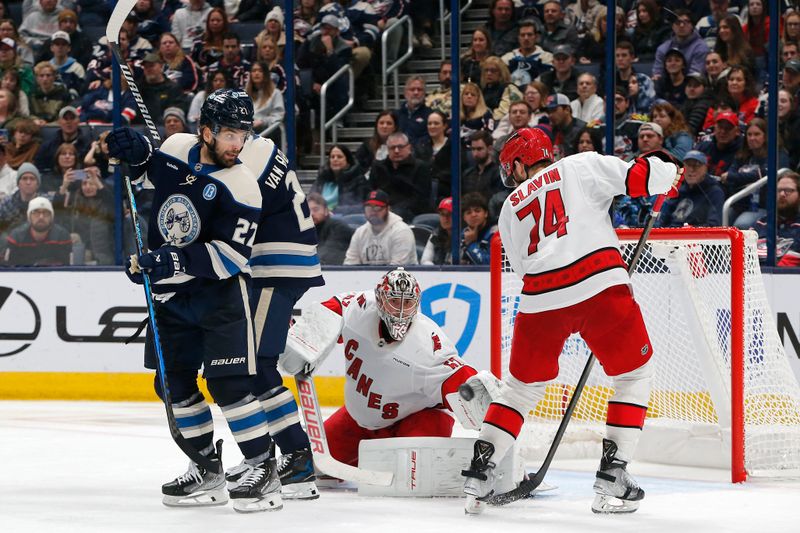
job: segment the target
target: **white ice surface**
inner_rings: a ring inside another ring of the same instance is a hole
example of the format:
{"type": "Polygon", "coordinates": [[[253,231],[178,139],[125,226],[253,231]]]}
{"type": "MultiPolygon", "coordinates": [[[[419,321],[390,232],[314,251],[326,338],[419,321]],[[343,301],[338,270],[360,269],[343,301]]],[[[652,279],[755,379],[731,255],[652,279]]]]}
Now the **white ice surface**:
{"type": "MultiPolygon", "coordinates": [[[[286,502],[281,512],[240,515],[229,506],[187,509],[166,508],[161,504],[160,485],[185,471],[187,461],[171,440],[160,403],[26,402],[0,402],[0,533],[23,532],[144,532],[149,533],[266,532],[437,533],[592,532],[632,533],[745,532],[800,532],[800,482],[757,481],[735,486],[724,481],[724,474],[648,465],[631,465],[631,470],[648,493],[638,512],[623,516],[595,516],[590,510],[595,461],[575,461],[554,465],[546,480],[559,488],[540,497],[501,508],[491,508],[481,517],[464,516],[462,499],[409,499],[365,498],[348,491],[325,491],[318,501],[286,502]]],[[[214,406],[217,435],[225,439],[224,459],[227,466],[237,464],[242,457],[214,406]]]]}

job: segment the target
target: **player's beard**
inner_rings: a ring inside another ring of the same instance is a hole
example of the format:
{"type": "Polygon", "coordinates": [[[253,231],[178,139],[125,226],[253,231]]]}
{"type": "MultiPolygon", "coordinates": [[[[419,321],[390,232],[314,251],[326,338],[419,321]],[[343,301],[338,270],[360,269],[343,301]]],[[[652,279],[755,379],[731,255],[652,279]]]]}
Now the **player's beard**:
{"type": "MultiPolygon", "coordinates": [[[[224,158],[225,151],[218,151],[217,141],[214,138],[211,143],[206,143],[209,155],[216,166],[226,168],[230,168],[236,163],[236,159],[241,151],[241,150],[235,152],[235,155],[229,161],[224,158]]],[[[233,151],[228,151],[229,153],[233,153],[233,151]]]]}

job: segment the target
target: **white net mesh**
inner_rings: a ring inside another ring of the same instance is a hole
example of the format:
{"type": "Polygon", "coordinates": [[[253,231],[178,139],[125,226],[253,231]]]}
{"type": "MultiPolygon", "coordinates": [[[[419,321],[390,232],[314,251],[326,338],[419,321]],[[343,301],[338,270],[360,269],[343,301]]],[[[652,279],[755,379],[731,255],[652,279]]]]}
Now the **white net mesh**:
{"type": "MultiPolygon", "coordinates": [[[[644,432],[636,455],[638,459],[678,464],[731,467],[731,359],[731,326],[732,322],[731,283],[744,284],[744,395],[744,448],[745,468],[750,475],[800,476],[800,390],[780,342],[762,282],[753,232],[746,232],[743,280],[732,279],[730,240],[722,233],[710,240],[650,238],[632,278],[636,300],[641,307],[654,350],[655,375],[644,432]]],[[[519,439],[526,458],[541,458],[547,451],[590,352],[578,335],[568,339],[560,359],[560,374],[548,384],[546,396],[530,414],[519,439]]],[[[560,455],[599,456],[599,442],[603,435],[607,401],[614,389],[600,366],[595,364],[559,451],[560,455]]],[[[501,334],[502,373],[507,374],[512,332],[521,282],[502,257],[501,334]]],[[[622,240],[622,250],[627,262],[637,242],[622,240]]]]}

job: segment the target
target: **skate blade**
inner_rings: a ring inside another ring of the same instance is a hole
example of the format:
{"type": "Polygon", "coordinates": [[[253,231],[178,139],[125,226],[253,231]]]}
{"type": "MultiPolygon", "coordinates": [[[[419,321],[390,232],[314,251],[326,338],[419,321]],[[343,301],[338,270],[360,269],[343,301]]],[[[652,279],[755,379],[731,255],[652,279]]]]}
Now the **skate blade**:
{"type": "Polygon", "coordinates": [[[487,506],[487,502],[479,500],[474,496],[468,495],[465,502],[464,513],[467,515],[477,515],[482,514],[485,510],[487,506]]]}
{"type": "Polygon", "coordinates": [[[274,493],[261,498],[238,498],[233,500],[233,507],[236,512],[242,513],[265,512],[280,511],[283,507],[282,499],[279,493],[274,493]]]}
{"type": "Polygon", "coordinates": [[[311,500],[319,498],[319,490],[314,482],[304,482],[300,483],[295,483],[287,485],[283,485],[281,491],[281,495],[283,499],[292,500],[311,500]]]}
{"type": "Polygon", "coordinates": [[[214,489],[216,490],[204,491],[184,496],[178,496],[164,495],[162,502],[165,506],[172,507],[195,507],[208,506],[225,505],[229,499],[226,489],[214,489]]]}
{"type": "Polygon", "coordinates": [[[596,494],[594,501],[592,504],[592,511],[597,514],[623,514],[635,512],[638,509],[640,501],[623,500],[612,496],[596,494]]]}

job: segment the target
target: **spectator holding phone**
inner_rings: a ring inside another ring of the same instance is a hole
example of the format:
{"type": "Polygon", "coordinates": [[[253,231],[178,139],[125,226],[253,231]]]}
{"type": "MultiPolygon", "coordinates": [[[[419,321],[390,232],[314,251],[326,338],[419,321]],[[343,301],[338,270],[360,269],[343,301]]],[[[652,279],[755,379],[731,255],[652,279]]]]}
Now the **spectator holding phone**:
{"type": "Polygon", "coordinates": [[[62,143],[57,149],[51,171],[42,172],[41,191],[50,195],[54,202],[56,210],[63,208],[67,202],[70,195],[80,187],[80,181],[86,177],[86,172],[79,168],[79,157],[76,147],[69,143],[62,143]]]}
{"type": "Polygon", "coordinates": [[[97,166],[101,175],[101,179],[105,179],[113,173],[113,168],[109,165],[108,146],[105,140],[110,131],[104,131],[99,136],[97,140],[93,141],[88,152],[83,159],[83,166],[88,167],[97,166]]]}

